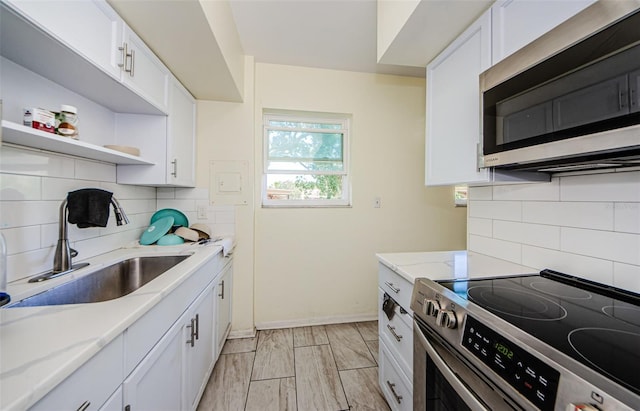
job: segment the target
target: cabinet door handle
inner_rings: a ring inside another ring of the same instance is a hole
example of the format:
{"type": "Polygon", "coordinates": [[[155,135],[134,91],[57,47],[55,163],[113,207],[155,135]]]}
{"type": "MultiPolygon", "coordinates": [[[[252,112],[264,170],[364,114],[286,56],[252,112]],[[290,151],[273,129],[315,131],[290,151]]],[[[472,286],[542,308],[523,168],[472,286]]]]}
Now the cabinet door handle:
{"type": "Polygon", "coordinates": [[[399,343],[403,337],[402,335],[398,335],[395,331],[395,327],[393,327],[388,324],[387,323],[387,327],[391,333],[399,343]]]}
{"type": "Polygon", "coordinates": [[[224,301],[224,290],[225,292],[224,284],[224,280],[222,280],[221,285],[221,293],[217,295],[220,296],[224,301]]]}
{"type": "Polygon", "coordinates": [[[135,55],[135,50],[131,50],[131,54],[130,52],[131,57],[131,61],[130,70],[129,72],[131,77],[134,77],[134,73],[135,55]]]}
{"type": "Polygon", "coordinates": [[[196,314],[195,321],[195,339],[198,340],[199,338],[199,314],[196,314]]]}
{"type": "Polygon", "coordinates": [[[131,407],[129,404],[124,407],[124,411],[131,411],[131,407]]]}
{"type": "Polygon", "coordinates": [[[396,293],[399,293],[400,289],[395,287],[393,283],[386,281],[385,283],[390,289],[396,293]]]}
{"type": "Polygon", "coordinates": [[[121,53],[121,63],[118,64],[118,68],[119,67],[124,69],[125,66],[128,53],[127,52],[127,43],[122,43],[124,44],[120,47],[118,47],[118,49],[121,53]]]}
{"type": "Polygon", "coordinates": [[[171,175],[177,178],[177,162],[178,162],[177,158],[170,162],[173,166],[173,172],[172,170],[171,175]]]}
{"type": "Polygon", "coordinates": [[[190,344],[191,347],[194,347],[195,339],[195,332],[194,334],[195,328],[195,320],[193,317],[190,321],[190,325],[185,326],[190,329],[190,339],[185,342],[188,344],[190,344]]]}
{"type": "Polygon", "coordinates": [[[397,394],[395,390],[396,383],[391,383],[388,379],[386,382],[391,391],[399,405],[401,403],[403,398],[402,396],[397,394]]]}
{"type": "Polygon", "coordinates": [[[87,409],[90,405],[91,404],[90,401],[84,401],[77,410],[78,411],[83,411],[87,410],[87,409]]]}

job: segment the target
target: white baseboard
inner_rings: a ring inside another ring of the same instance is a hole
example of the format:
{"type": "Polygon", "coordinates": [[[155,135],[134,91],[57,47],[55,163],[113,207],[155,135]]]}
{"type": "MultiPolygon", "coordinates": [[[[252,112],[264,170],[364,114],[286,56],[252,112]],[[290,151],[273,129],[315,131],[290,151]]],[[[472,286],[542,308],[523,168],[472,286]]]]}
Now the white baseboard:
{"type": "Polygon", "coordinates": [[[256,324],[256,329],[260,330],[288,328],[307,326],[323,325],[355,322],[374,321],[378,319],[378,313],[372,314],[364,314],[340,316],[324,317],[309,319],[303,319],[284,321],[261,322],[256,324]]]}
{"type": "Polygon", "coordinates": [[[243,330],[233,330],[229,332],[227,339],[252,338],[256,336],[256,329],[254,326],[254,328],[243,330]]]}

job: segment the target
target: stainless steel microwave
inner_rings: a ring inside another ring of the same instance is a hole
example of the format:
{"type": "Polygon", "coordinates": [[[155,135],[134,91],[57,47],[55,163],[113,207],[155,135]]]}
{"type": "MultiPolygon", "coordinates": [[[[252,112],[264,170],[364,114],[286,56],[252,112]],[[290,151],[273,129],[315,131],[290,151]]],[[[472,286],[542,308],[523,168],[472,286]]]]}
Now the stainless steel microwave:
{"type": "Polygon", "coordinates": [[[640,166],[640,1],[599,1],[517,52],[479,75],[482,103],[482,155],[479,162],[481,167],[555,172],[586,169],[640,166]]]}

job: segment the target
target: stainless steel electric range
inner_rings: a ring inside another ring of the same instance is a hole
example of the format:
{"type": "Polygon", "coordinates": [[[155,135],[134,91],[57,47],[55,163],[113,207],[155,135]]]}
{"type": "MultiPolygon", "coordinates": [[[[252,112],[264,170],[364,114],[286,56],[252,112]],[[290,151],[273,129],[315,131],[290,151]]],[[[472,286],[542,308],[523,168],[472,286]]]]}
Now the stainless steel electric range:
{"type": "Polygon", "coordinates": [[[470,280],[435,281],[422,278],[415,281],[411,305],[414,312],[414,410],[578,410],[640,410],[640,295],[545,269],[538,274],[470,280]]]}

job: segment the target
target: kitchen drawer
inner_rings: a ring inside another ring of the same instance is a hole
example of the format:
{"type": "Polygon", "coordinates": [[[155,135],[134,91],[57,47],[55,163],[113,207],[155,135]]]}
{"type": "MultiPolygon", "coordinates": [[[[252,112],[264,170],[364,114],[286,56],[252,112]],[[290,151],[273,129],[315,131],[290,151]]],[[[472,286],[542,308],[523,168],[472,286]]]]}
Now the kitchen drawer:
{"type": "Polygon", "coordinates": [[[413,403],[412,382],[404,374],[393,358],[389,350],[383,341],[380,345],[379,372],[379,383],[382,391],[390,407],[394,411],[413,411],[413,403]]]}
{"type": "Polygon", "coordinates": [[[406,310],[411,313],[410,304],[413,288],[413,284],[408,281],[392,270],[383,264],[379,264],[379,286],[386,292],[399,304],[406,310]]]}
{"type": "Polygon", "coordinates": [[[407,313],[403,314],[399,306],[395,306],[395,313],[390,321],[382,308],[384,292],[379,288],[379,319],[378,323],[380,339],[384,342],[406,375],[411,379],[413,375],[412,371],[413,365],[413,346],[412,317],[407,313]]]}

